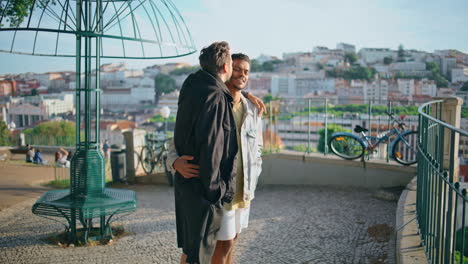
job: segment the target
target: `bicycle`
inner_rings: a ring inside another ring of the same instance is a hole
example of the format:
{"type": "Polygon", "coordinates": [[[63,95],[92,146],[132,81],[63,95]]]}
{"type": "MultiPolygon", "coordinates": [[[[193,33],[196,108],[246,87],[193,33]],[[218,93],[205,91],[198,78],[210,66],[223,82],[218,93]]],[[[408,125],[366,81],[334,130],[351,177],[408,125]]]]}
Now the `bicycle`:
{"type": "Polygon", "coordinates": [[[332,134],[328,144],[330,150],[336,155],[344,159],[351,160],[363,158],[367,150],[367,158],[372,153],[377,152],[376,148],[381,143],[389,139],[390,137],[395,136],[390,146],[389,153],[394,160],[402,165],[409,166],[417,163],[417,142],[418,132],[413,130],[407,130],[406,125],[395,118],[393,113],[387,112],[392,122],[393,128],[386,132],[383,136],[379,137],[369,136],[366,134],[369,130],[358,125],[355,126],[354,131],[361,136],[346,132],[339,132],[332,134]]]}
{"type": "Polygon", "coordinates": [[[150,175],[157,166],[163,168],[168,180],[169,185],[173,187],[174,180],[174,176],[168,168],[166,164],[167,156],[168,158],[169,148],[168,144],[171,139],[165,139],[161,140],[156,138],[153,134],[147,134],[145,137],[146,145],[143,147],[139,156],[139,160],[145,173],[150,175]]]}

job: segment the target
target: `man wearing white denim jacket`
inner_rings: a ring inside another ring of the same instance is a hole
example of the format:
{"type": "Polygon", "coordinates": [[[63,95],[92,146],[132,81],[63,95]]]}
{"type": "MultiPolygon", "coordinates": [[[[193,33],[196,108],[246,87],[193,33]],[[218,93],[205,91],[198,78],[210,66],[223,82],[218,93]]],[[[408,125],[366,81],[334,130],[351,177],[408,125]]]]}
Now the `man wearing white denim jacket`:
{"type": "MultiPolygon", "coordinates": [[[[215,251],[212,260],[212,264],[227,264],[232,263],[233,250],[235,241],[242,229],[247,227],[250,209],[250,201],[254,198],[254,194],[261,168],[262,161],[261,156],[261,149],[263,145],[262,132],[262,122],[255,104],[246,99],[241,92],[247,83],[250,71],[250,60],[248,56],[243,54],[232,54],[233,68],[232,77],[226,84],[233,97],[233,112],[235,120],[238,144],[239,146],[237,172],[234,197],[232,202],[224,205],[224,214],[220,229],[217,234],[217,242],[215,251]]],[[[169,156],[167,160],[168,167],[176,170],[186,178],[198,177],[198,166],[187,162],[194,158],[190,156],[179,156],[172,143],[169,156]]]]}

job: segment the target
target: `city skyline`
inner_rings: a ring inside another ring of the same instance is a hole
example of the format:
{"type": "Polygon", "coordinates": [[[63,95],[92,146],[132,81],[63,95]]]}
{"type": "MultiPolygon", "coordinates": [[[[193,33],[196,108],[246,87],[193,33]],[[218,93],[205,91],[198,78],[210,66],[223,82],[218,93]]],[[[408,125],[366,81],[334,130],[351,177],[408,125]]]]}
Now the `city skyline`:
{"type": "MultiPolygon", "coordinates": [[[[430,52],[442,49],[455,49],[468,54],[468,34],[458,30],[468,23],[468,17],[464,16],[464,10],[468,10],[468,2],[460,0],[451,0],[449,4],[436,1],[418,1],[407,2],[402,0],[390,1],[375,1],[369,0],[361,1],[359,6],[352,2],[344,0],[335,0],[324,3],[320,1],[295,0],[286,2],[277,0],[260,0],[254,1],[240,0],[235,3],[212,0],[195,0],[190,2],[174,0],[174,4],[178,7],[191,31],[197,50],[214,41],[225,40],[231,44],[233,52],[243,52],[254,58],[264,54],[280,57],[287,52],[309,52],[316,46],[335,47],[336,43],[342,42],[354,44],[357,48],[389,48],[395,51],[400,43],[407,49],[414,49],[430,52]],[[437,20],[433,17],[443,18],[437,20]]],[[[0,53],[0,74],[32,72],[41,72],[74,70],[74,59],[58,58],[50,58],[0,53]]],[[[198,52],[190,56],[164,60],[103,60],[103,63],[116,62],[126,62],[129,68],[143,68],[150,65],[172,62],[186,62],[197,65],[198,52]]]]}

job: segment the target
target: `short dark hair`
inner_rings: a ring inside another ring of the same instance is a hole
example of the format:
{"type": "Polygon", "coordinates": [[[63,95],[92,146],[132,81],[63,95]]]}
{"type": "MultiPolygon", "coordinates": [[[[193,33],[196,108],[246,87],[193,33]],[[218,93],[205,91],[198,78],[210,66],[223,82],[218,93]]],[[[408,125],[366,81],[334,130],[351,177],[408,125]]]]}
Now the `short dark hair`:
{"type": "Polygon", "coordinates": [[[249,64],[251,63],[250,59],[246,54],[240,53],[236,53],[231,55],[232,60],[243,60],[249,63],[249,64]]]}
{"type": "Polygon", "coordinates": [[[202,49],[199,57],[200,65],[202,69],[211,73],[216,74],[220,73],[222,71],[224,64],[228,63],[229,61],[230,48],[228,43],[224,41],[220,42],[214,42],[209,46],[202,49]]]}

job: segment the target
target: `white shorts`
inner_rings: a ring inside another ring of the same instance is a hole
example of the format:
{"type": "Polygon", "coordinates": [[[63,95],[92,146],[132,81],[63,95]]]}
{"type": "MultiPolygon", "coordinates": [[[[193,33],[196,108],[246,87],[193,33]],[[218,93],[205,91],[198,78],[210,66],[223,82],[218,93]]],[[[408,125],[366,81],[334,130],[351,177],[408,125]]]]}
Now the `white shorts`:
{"type": "Polygon", "coordinates": [[[248,223],[250,210],[250,205],[246,208],[241,208],[234,210],[225,210],[220,229],[217,234],[216,239],[225,241],[234,239],[238,233],[241,233],[241,230],[248,227],[248,223]]]}

